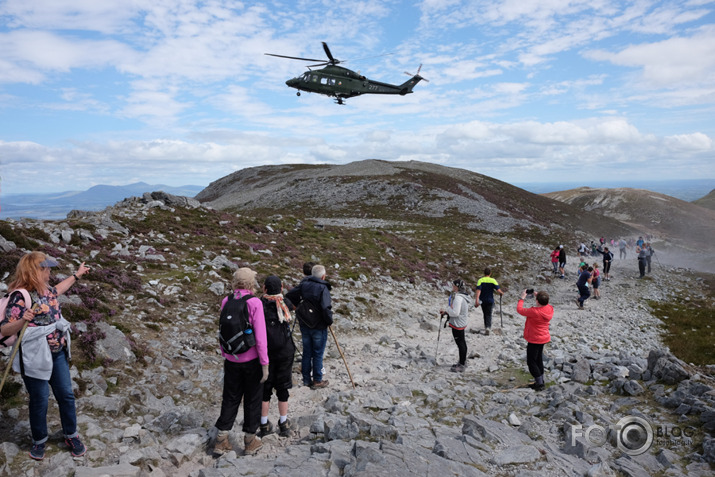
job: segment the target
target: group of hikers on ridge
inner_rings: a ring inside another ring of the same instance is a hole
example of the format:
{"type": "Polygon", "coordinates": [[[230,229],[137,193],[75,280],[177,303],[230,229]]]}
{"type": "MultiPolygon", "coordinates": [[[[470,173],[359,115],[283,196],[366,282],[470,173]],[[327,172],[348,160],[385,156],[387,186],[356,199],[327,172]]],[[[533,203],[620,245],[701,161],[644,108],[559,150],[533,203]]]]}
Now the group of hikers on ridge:
{"type": "MultiPolygon", "coordinates": [[[[300,325],[303,347],[301,370],[304,384],[314,390],[325,388],[329,382],[324,378],[323,357],[327,341],[327,331],[333,321],[330,285],[326,280],[325,266],[308,262],[303,267],[304,277],[300,283],[283,295],[282,281],[272,274],[264,279],[260,298],[254,295],[257,291],[256,272],[248,268],[237,268],[232,277],[232,292],[222,300],[219,324],[219,341],[224,371],[221,410],[215,425],[218,432],[213,447],[214,455],[222,455],[234,449],[228,433],[233,428],[241,402],[243,406],[244,449],[246,454],[255,454],[262,446],[261,437],[277,431],[268,418],[271,398],[274,392],[278,401],[277,432],[285,438],[293,432],[288,414],[289,391],[292,387],[292,373],[295,351],[291,327],[293,310],[300,325]],[[241,331],[227,340],[223,333],[240,326],[241,331]]],[[[28,455],[35,460],[44,460],[49,437],[47,418],[50,387],[57,401],[65,444],[73,457],[82,457],[87,450],[79,436],[75,400],[69,368],[70,352],[70,323],[63,318],[58,296],[66,292],[91,270],[84,262],[69,276],[54,286],[50,286],[50,271],[59,263],[41,252],[29,252],[21,258],[8,286],[8,293],[3,300],[3,313],[0,319],[0,334],[4,345],[7,338],[15,338],[10,360],[14,371],[21,374],[29,399],[29,417],[32,444],[28,455]]],[[[2,381],[3,386],[9,367],[2,381]]]]}
{"type": "MultiPolygon", "coordinates": [[[[333,317],[330,289],[325,267],[308,261],[303,267],[304,277],[299,284],[286,292],[279,277],[270,274],[262,281],[262,294],[258,295],[257,272],[247,267],[237,268],[232,277],[232,292],[222,300],[219,333],[224,372],[221,408],[215,426],[217,433],[212,450],[215,455],[223,455],[235,449],[228,436],[235,423],[241,403],[243,408],[244,453],[254,455],[262,446],[261,437],[276,432],[283,437],[291,436],[293,430],[288,407],[296,348],[292,337],[293,312],[300,327],[302,346],[301,368],[302,384],[314,390],[324,389],[329,383],[324,377],[323,358],[333,317]],[[228,344],[232,338],[223,336],[224,324],[241,315],[247,327],[241,329],[242,340],[249,344],[238,352],[228,344]],[[278,418],[276,427],[269,419],[270,401],[274,392],[278,402],[278,418]]],[[[22,375],[29,399],[29,415],[32,444],[29,454],[33,460],[44,459],[48,439],[47,416],[50,387],[56,397],[65,443],[73,457],[83,456],[87,450],[78,433],[75,401],[69,369],[70,349],[70,325],[62,316],[58,296],[66,292],[91,269],[83,262],[71,276],[50,287],[50,271],[59,263],[41,252],[30,252],[21,258],[8,286],[7,305],[0,319],[0,334],[4,337],[18,336],[17,343],[11,356],[12,368],[22,375]]],[[[447,306],[440,309],[440,319],[446,316],[458,351],[458,361],[449,370],[459,373],[466,369],[468,352],[465,332],[472,303],[482,309],[485,335],[490,335],[496,294],[500,299],[504,293],[488,266],[476,284],[474,301],[470,298],[468,285],[462,279],[454,279],[447,306]]],[[[546,291],[523,290],[515,311],[525,317],[523,336],[527,343],[526,362],[534,381],[528,386],[537,391],[544,390],[543,348],[550,340],[549,326],[555,312],[546,291]],[[529,296],[537,302],[531,307],[523,306],[529,296]]],[[[579,310],[590,296],[590,287],[598,300],[601,275],[598,263],[588,266],[584,253],[578,270],[579,310]]],[[[651,270],[650,258],[655,254],[650,244],[640,238],[636,243],[641,278],[651,270]]],[[[554,274],[565,277],[566,253],[562,244],[551,253],[554,274]]],[[[608,282],[614,254],[607,247],[597,247],[596,252],[603,256],[603,278],[608,282]]]]}
{"type": "MultiPolygon", "coordinates": [[[[526,317],[523,336],[527,342],[527,366],[535,381],[528,386],[536,391],[542,391],[545,387],[544,379],[543,350],[544,345],[550,341],[549,326],[554,313],[553,306],[549,304],[549,294],[544,291],[538,291],[534,296],[534,290],[525,290],[521,294],[516,307],[517,313],[526,317]],[[524,301],[528,296],[535,297],[537,305],[529,308],[524,307],[524,301]]],[[[457,279],[452,282],[452,292],[448,300],[448,307],[440,309],[440,327],[442,317],[447,317],[445,325],[451,328],[453,337],[458,349],[458,362],[450,367],[452,372],[464,372],[467,365],[466,361],[468,352],[465,334],[471,302],[467,286],[462,279],[457,279]]],[[[475,301],[475,306],[481,305],[484,319],[485,335],[490,335],[492,320],[492,312],[494,305],[494,293],[504,294],[496,280],[491,277],[492,270],[488,267],[484,271],[484,276],[477,281],[475,301]]]]}

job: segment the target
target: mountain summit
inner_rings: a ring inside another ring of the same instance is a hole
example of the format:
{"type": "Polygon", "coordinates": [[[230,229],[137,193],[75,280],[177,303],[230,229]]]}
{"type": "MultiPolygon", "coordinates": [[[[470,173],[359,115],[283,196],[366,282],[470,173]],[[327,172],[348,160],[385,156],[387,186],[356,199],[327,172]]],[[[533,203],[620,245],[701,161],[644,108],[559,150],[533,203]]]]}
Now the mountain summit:
{"type": "Polygon", "coordinates": [[[534,194],[501,181],[470,171],[417,161],[393,162],[378,160],[365,160],[342,165],[295,165],[263,166],[239,170],[212,183],[195,197],[204,204],[220,210],[233,210],[247,213],[279,211],[299,216],[316,218],[374,220],[427,224],[435,220],[449,220],[468,229],[494,233],[515,233],[531,230],[547,235],[580,231],[593,238],[605,234],[610,236],[633,235],[636,231],[618,221],[534,194]]]}

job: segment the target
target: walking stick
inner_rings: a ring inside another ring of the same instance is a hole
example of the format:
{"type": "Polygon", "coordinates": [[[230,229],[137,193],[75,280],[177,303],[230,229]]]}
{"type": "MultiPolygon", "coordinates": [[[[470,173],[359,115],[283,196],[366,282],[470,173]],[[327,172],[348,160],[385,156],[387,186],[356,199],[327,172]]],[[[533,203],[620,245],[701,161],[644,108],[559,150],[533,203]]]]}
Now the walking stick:
{"type": "Polygon", "coordinates": [[[441,314],[440,313],[438,332],[438,337],[435,354],[435,362],[437,366],[438,364],[438,352],[439,342],[442,326],[442,319],[443,315],[441,314]]]}
{"type": "Polygon", "coordinates": [[[12,366],[13,361],[24,335],[26,329],[30,321],[25,321],[11,353],[9,361],[3,376],[2,381],[0,384],[0,394],[3,388],[7,377],[12,366]]]}
{"type": "Polygon", "coordinates": [[[503,323],[502,306],[502,294],[500,294],[500,315],[501,327],[503,330],[503,323]]]}
{"type": "Polygon", "coordinates": [[[349,376],[353,389],[355,389],[355,384],[352,377],[349,367],[343,352],[338,342],[335,334],[332,328],[332,326],[327,327],[330,331],[336,344],[338,350],[342,358],[349,376]]]}

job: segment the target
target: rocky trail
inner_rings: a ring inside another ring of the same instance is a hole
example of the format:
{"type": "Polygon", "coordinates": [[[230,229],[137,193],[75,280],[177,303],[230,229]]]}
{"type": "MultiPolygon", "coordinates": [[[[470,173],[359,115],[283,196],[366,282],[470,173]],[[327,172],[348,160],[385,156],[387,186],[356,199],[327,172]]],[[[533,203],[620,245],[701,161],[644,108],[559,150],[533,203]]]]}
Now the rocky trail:
{"type": "MultiPolygon", "coordinates": [[[[49,424],[52,433],[45,460],[38,463],[28,458],[29,432],[26,404],[2,412],[1,474],[16,476],[181,476],[206,477],[256,475],[312,476],[541,476],[586,475],[594,476],[711,475],[715,454],[715,396],[712,373],[700,373],[666,353],[658,335],[660,322],[649,313],[643,299],[667,300],[672,270],[657,266],[645,280],[637,280],[635,260],[615,260],[611,281],[601,283],[602,298],[587,300],[585,310],[576,309],[575,265],[570,262],[566,279],[552,279],[548,262],[509,275],[512,286],[494,312],[492,334],[484,335],[481,309],[471,309],[468,331],[469,361],[464,373],[449,372],[458,355],[449,328],[439,331],[438,309],[447,301],[444,291],[427,285],[396,282],[388,278],[349,280],[334,283],[333,298],[337,316],[334,328],[357,386],[354,390],[334,342],[330,336],[325,361],[328,388],[314,391],[302,386],[297,356],[289,415],[295,427],[292,437],[265,436],[262,449],[256,456],[242,456],[241,412],[231,435],[236,451],[217,459],[208,452],[220,406],[222,369],[213,331],[216,304],[190,304],[152,339],[141,332],[151,345],[143,360],[105,370],[75,371],[80,429],[89,450],[84,457],[73,460],[62,442],[56,407],[51,399],[49,424]],[[524,319],[514,311],[520,288],[546,289],[556,310],[551,329],[552,341],[545,349],[547,390],[538,393],[522,386],[529,382],[522,333],[524,319]],[[633,416],[647,421],[659,430],[686,430],[688,434],[666,440],[654,438],[647,451],[637,455],[617,443],[622,433],[614,425],[633,416]],[[601,429],[607,435],[601,440],[594,437],[601,429]]],[[[121,344],[121,332],[108,326],[107,346],[121,344]]],[[[697,289],[696,280],[683,276],[683,285],[697,289]]],[[[270,418],[275,424],[278,411],[274,397],[270,418]]],[[[130,302],[126,314],[141,307],[130,302]]]]}

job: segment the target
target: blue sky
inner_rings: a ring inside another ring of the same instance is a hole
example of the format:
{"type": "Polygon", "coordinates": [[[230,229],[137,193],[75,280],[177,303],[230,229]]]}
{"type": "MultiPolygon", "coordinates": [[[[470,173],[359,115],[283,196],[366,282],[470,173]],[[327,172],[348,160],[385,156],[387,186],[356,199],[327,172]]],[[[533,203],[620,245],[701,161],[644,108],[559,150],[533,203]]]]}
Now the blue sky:
{"type": "Polygon", "coordinates": [[[715,178],[715,1],[526,0],[375,0],[343,2],[290,0],[257,2],[166,0],[0,0],[0,186],[3,194],[83,190],[98,184],[121,185],[139,181],[172,185],[204,185],[242,168],[272,164],[313,163],[340,164],[364,159],[419,160],[468,169],[509,182],[539,182],[607,180],[715,178]],[[299,97],[284,82],[306,71],[306,63],[264,55],[268,53],[324,58],[321,41],[327,42],[334,56],[373,80],[400,84],[422,64],[423,81],[410,96],[360,96],[337,106],[330,97],[304,93],[299,97]]]}

